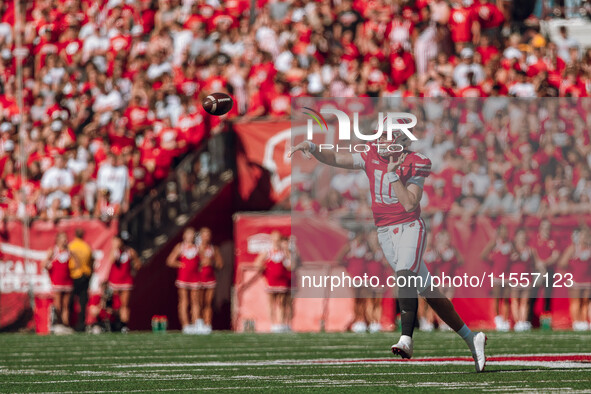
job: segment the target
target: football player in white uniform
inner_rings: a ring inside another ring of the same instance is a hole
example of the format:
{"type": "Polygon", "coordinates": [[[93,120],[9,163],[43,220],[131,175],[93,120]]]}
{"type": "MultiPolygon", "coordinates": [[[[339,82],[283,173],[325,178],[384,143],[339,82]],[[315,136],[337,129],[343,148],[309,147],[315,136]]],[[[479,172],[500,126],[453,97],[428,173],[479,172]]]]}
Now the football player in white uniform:
{"type": "Polygon", "coordinates": [[[299,150],[307,157],[313,156],[322,163],[336,167],[355,170],[364,170],[369,179],[374,219],[378,230],[379,241],[387,260],[397,274],[398,296],[401,312],[402,334],[398,343],[392,345],[392,352],[404,358],[411,358],[413,351],[413,336],[418,306],[418,294],[422,296],[444,322],[461,336],[468,346],[474,359],[477,373],[484,370],[486,359],[485,354],[486,336],[483,332],[474,333],[470,330],[457,313],[452,303],[436,288],[431,289],[431,276],[422,258],[425,247],[426,230],[424,221],[420,216],[420,201],[422,196],[424,180],[430,174],[431,166],[430,160],[422,154],[407,150],[411,142],[408,136],[399,130],[393,130],[392,141],[388,141],[385,133],[367,152],[359,153],[336,152],[332,150],[319,149],[312,141],[305,141],[291,148],[290,157],[299,150]]]}

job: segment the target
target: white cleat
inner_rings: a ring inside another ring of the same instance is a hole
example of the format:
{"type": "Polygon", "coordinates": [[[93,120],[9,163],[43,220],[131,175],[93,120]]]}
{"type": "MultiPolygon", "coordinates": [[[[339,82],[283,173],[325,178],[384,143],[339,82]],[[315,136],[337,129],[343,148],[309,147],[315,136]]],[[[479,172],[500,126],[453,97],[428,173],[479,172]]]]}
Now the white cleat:
{"type": "Polygon", "coordinates": [[[393,345],[391,349],[393,354],[400,355],[404,359],[411,359],[413,352],[413,340],[410,336],[402,335],[399,340],[398,344],[393,345]]]}
{"type": "Polygon", "coordinates": [[[421,318],[419,321],[419,330],[425,332],[432,332],[434,329],[434,325],[426,320],[425,318],[421,318]]]}
{"type": "Polygon", "coordinates": [[[505,321],[503,317],[499,315],[498,315],[494,318],[495,326],[497,331],[504,331],[505,325],[505,321]]]}
{"type": "Polygon", "coordinates": [[[367,325],[365,322],[361,321],[357,321],[351,326],[351,330],[355,333],[363,333],[367,332],[367,325]]]}
{"type": "Polygon", "coordinates": [[[504,320],[497,329],[497,331],[504,332],[509,332],[511,329],[511,325],[509,321],[505,320],[504,320]]]}
{"type": "Polygon", "coordinates": [[[531,330],[531,323],[530,323],[526,321],[521,321],[514,324],[514,331],[517,332],[522,332],[531,330]]]}
{"type": "Polygon", "coordinates": [[[201,331],[205,325],[204,320],[202,319],[197,319],[194,324],[193,324],[196,330],[197,331],[201,331]]]}
{"type": "Polygon", "coordinates": [[[372,333],[377,333],[382,331],[382,327],[380,323],[376,322],[372,322],[369,326],[369,332],[372,333]]]}
{"type": "Polygon", "coordinates": [[[473,339],[474,349],[473,357],[475,362],[476,372],[480,372],[484,371],[485,366],[486,362],[485,349],[487,338],[483,332],[479,332],[474,335],[473,339]]]}
{"type": "Polygon", "coordinates": [[[196,334],[196,328],[192,325],[186,325],[182,327],[182,333],[184,334],[191,335],[196,334]]]}
{"type": "Polygon", "coordinates": [[[74,333],[74,330],[69,327],[66,326],[61,324],[57,324],[53,326],[52,325],[51,332],[55,335],[70,335],[74,333]]]}
{"type": "Polygon", "coordinates": [[[204,326],[196,333],[202,335],[207,335],[211,334],[212,330],[212,329],[211,325],[204,324],[204,326]]]}
{"type": "Polygon", "coordinates": [[[589,328],[589,324],[585,321],[575,321],[573,324],[573,331],[587,331],[589,328]]]}
{"type": "Polygon", "coordinates": [[[197,319],[193,325],[192,324],[193,332],[191,333],[196,334],[205,334],[206,328],[206,326],[203,319],[197,319]]]}

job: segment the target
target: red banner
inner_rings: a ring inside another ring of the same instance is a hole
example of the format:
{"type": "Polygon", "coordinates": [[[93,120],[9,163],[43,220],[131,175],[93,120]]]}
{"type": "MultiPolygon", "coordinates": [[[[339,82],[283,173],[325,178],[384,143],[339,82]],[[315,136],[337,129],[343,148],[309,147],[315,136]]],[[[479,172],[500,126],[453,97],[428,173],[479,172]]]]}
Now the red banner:
{"type": "Polygon", "coordinates": [[[95,260],[95,271],[91,281],[91,291],[98,291],[100,283],[108,278],[108,268],[105,259],[111,246],[112,239],[117,231],[117,223],[113,222],[108,226],[99,220],[83,219],[74,219],[70,220],[60,220],[57,225],[52,222],[34,221],[30,229],[28,254],[25,251],[23,225],[19,222],[8,222],[0,243],[0,311],[0,328],[13,324],[27,306],[26,295],[31,288],[35,296],[47,296],[51,291],[51,284],[47,271],[42,268],[41,264],[46,255],[48,250],[54,243],[57,232],[64,231],[69,239],[73,239],[75,230],[81,227],[85,232],[85,239],[92,247],[95,260]]]}
{"type": "MultiPolygon", "coordinates": [[[[297,171],[292,171],[291,159],[287,157],[290,147],[307,139],[307,127],[303,122],[293,127],[290,121],[253,121],[241,123],[237,122],[233,124],[233,128],[238,138],[238,151],[236,160],[239,184],[239,194],[244,204],[244,209],[251,210],[264,210],[272,208],[275,204],[286,199],[290,194],[292,184],[297,184],[302,181],[301,174],[314,172],[317,166],[317,161],[304,159],[298,160],[297,171]]],[[[332,124],[325,132],[314,136],[313,140],[318,144],[325,143],[334,143],[334,128],[332,124]]]]}
{"type": "Polygon", "coordinates": [[[248,201],[254,193],[259,192],[268,194],[268,198],[274,203],[282,200],[289,196],[291,184],[291,165],[287,156],[291,143],[291,123],[287,121],[258,121],[260,122],[234,123],[234,129],[239,139],[240,145],[242,151],[237,158],[239,186],[240,195],[244,201],[248,201]]]}

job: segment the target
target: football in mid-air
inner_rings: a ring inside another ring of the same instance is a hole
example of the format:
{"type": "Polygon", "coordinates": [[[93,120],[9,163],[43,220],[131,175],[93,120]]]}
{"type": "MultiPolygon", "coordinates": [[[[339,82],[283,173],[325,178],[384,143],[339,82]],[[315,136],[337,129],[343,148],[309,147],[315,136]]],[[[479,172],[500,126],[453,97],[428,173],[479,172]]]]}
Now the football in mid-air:
{"type": "Polygon", "coordinates": [[[212,115],[219,116],[223,115],[227,113],[232,109],[233,105],[233,101],[231,97],[227,94],[223,93],[211,93],[203,100],[202,105],[205,111],[212,115]]]}

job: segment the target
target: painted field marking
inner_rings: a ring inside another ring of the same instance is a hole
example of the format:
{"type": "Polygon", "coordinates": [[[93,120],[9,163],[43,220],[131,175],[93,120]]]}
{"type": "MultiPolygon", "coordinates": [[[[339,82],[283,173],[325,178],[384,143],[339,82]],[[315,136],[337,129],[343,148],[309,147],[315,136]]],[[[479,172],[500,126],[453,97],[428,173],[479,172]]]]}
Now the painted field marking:
{"type": "MultiPolygon", "coordinates": [[[[475,361],[469,357],[427,357],[407,360],[399,359],[327,359],[305,360],[286,360],[230,361],[226,362],[222,361],[178,363],[179,362],[167,363],[123,364],[113,366],[117,368],[144,368],[167,367],[222,367],[245,366],[292,366],[305,365],[309,366],[318,365],[355,364],[380,364],[435,365],[471,365],[475,361]]],[[[591,368],[591,354],[563,354],[559,355],[537,354],[529,355],[510,355],[492,356],[487,358],[487,363],[498,365],[535,366],[555,369],[572,368],[591,368]]]]}

